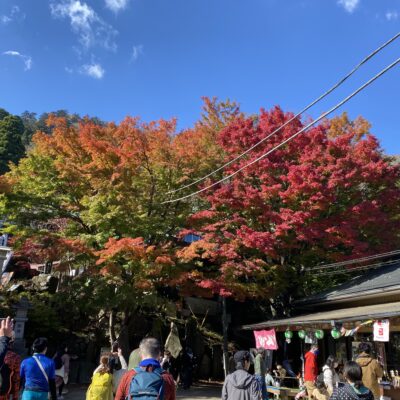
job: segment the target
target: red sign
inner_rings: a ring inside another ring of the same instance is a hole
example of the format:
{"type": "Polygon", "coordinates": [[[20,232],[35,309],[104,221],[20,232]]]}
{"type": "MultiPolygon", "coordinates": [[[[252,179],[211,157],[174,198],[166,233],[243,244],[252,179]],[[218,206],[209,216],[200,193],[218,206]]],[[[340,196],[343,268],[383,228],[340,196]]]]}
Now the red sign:
{"type": "Polygon", "coordinates": [[[254,334],[256,343],[256,348],[261,348],[261,347],[268,350],[277,350],[278,346],[276,338],[276,334],[274,329],[269,330],[255,331],[254,330],[254,334]]]}

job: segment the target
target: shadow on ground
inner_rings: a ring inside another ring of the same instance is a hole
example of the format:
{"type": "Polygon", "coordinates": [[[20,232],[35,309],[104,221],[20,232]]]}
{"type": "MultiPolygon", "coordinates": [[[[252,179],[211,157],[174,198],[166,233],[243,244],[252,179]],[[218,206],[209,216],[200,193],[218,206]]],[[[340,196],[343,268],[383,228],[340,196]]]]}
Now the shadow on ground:
{"type": "Polygon", "coordinates": [[[201,399],[220,399],[221,397],[222,386],[218,385],[198,384],[193,386],[188,390],[178,389],[177,394],[177,398],[181,400],[192,399],[200,400],[201,399]]]}
{"type": "MultiPolygon", "coordinates": [[[[196,384],[188,390],[184,390],[179,388],[177,392],[177,399],[182,400],[200,400],[204,399],[211,400],[216,400],[221,398],[221,394],[222,386],[215,384],[196,384]]],[[[68,385],[68,393],[64,395],[64,400],[85,400],[86,396],[87,386],[79,385],[68,385]]]]}

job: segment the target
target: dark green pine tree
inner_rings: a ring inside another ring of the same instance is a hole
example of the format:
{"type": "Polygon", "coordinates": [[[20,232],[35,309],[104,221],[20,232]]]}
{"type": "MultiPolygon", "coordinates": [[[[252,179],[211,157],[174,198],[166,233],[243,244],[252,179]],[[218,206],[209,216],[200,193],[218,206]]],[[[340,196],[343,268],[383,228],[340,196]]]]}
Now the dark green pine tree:
{"type": "Polygon", "coordinates": [[[8,162],[16,163],[25,155],[25,149],[22,143],[22,136],[24,132],[24,126],[20,117],[12,115],[3,109],[0,109],[0,175],[3,174],[9,170],[8,162]]]}

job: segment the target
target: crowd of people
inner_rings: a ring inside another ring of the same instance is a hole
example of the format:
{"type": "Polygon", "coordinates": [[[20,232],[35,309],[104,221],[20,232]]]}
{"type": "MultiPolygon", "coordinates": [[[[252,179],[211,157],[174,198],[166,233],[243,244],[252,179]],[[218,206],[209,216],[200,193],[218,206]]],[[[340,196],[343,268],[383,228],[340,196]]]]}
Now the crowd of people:
{"type": "MultiPolygon", "coordinates": [[[[142,400],[175,400],[178,381],[173,357],[168,351],[162,352],[161,344],[157,338],[147,337],[141,341],[138,351],[134,355],[138,358],[127,363],[118,344],[114,344],[110,352],[101,356],[99,365],[93,373],[91,383],[86,394],[86,400],[122,400],[138,398],[142,400]]],[[[11,318],[1,320],[0,331],[0,400],[15,400],[20,398],[20,388],[22,388],[22,400],[62,400],[63,388],[68,381],[70,358],[67,346],[62,346],[52,358],[46,356],[48,345],[47,338],[37,338],[33,344],[33,355],[23,360],[12,350],[13,338],[13,326],[11,318]]],[[[328,357],[321,371],[318,367],[318,346],[314,344],[304,356],[304,372],[297,377],[300,387],[296,400],[304,398],[319,400],[383,400],[379,382],[383,375],[383,367],[371,354],[371,347],[369,343],[364,342],[359,345],[359,354],[355,361],[349,361],[341,368],[333,355],[328,357]]],[[[222,391],[222,400],[268,400],[267,388],[271,386],[279,387],[286,382],[288,371],[290,376],[296,376],[290,365],[277,365],[273,371],[267,368],[264,349],[258,349],[254,356],[247,351],[236,351],[232,356],[230,364],[231,370],[225,379],[222,391]],[[254,374],[248,372],[254,363],[254,374]]],[[[182,385],[186,390],[191,383],[192,358],[189,349],[182,351],[182,360],[188,373],[182,376],[182,385]]]]}
{"type": "MultiPolygon", "coordinates": [[[[133,366],[129,367],[117,342],[112,347],[111,352],[101,355],[99,366],[94,370],[90,385],[86,394],[86,400],[124,400],[138,397],[142,400],[176,400],[176,387],[179,383],[184,389],[188,389],[192,383],[192,373],[194,365],[194,357],[189,347],[181,352],[178,363],[168,351],[162,352],[161,344],[157,338],[147,337],[141,341],[138,351],[130,361],[133,366]]],[[[61,346],[51,359],[47,356],[48,342],[46,338],[37,338],[32,345],[33,355],[21,361],[21,357],[12,351],[13,335],[13,324],[10,317],[1,321],[0,340],[0,400],[49,400],[62,400],[63,388],[67,384],[69,375],[70,358],[67,346],[61,346]]]]}
{"type": "MultiPolygon", "coordinates": [[[[382,400],[383,395],[378,381],[383,377],[383,367],[371,354],[371,347],[369,343],[365,342],[359,344],[359,354],[355,361],[348,361],[341,367],[334,356],[328,357],[321,371],[319,370],[317,360],[319,351],[317,345],[313,345],[304,356],[304,381],[300,372],[296,378],[300,386],[300,390],[296,397],[296,400],[304,398],[319,400],[382,400]]],[[[257,355],[253,358],[251,353],[247,351],[237,351],[232,357],[234,364],[234,370],[226,377],[223,387],[222,400],[264,400],[268,399],[267,387],[272,387],[276,388],[282,386],[288,378],[288,371],[281,365],[277,365],[273,371],[267,368],[264,357],[265,352],[262,348],[257,350],[257,355]],[[249,372],[253,360],[254,366],[254,375],[249,372]]],[[[291,371],[290,377],[296,376],[291,370],[290,364],[287,368],[291,371]]]]}

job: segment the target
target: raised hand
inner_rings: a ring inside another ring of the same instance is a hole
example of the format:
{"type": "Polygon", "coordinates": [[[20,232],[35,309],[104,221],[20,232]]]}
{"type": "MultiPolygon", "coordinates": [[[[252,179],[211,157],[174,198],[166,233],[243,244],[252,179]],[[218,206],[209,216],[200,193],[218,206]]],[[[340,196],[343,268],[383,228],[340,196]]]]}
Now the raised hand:
{"type": "Polygon", "coordinates": [[[5,336],[11,338],[13,333],[13,322],[11,318],[9,317],[7,317],[7,318],[1,321],[0,328],[0,337],[5,336]]]}

